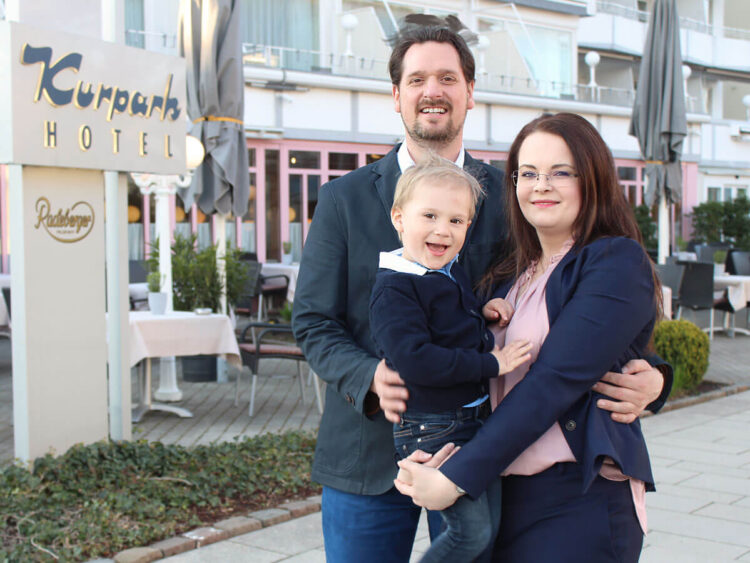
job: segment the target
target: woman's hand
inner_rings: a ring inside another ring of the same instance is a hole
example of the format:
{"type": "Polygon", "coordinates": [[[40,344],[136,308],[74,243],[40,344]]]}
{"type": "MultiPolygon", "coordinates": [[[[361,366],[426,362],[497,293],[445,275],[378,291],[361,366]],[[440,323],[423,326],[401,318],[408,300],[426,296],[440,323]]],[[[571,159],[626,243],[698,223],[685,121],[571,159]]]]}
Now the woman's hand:
{"type": "Polygon", "coordinates": [[[453,504],[460,496],[454,483],[442,474],[438,469],[406,459],[398,461],[399,469],[398,477],[394,480],[395,487],[403,494],[411,497],[416,505],[432,510],[442,510],[453,504]]]}
{"type": "Polygon", "coordinates": [[[623,373],[609,372],[598,382],[593,386],[593,390],[608,396],[613,400],[598,399],[597,406],[602,409],[612,412],[611,416],[614,421],[624,423],[632,423],[648,405],[659,397],[664,384],[664,377],[660,371],[641,359],[636,359],[628,362],[623,369],[623,373]]]}

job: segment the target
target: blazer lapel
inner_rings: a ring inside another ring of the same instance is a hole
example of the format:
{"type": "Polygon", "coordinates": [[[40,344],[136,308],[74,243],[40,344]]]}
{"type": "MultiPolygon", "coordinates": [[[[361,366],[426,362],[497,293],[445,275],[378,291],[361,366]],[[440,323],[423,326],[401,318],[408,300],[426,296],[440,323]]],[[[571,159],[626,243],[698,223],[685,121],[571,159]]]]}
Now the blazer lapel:
{"type": "MultiPolygon", "coordinates": [[[[464,170],[470,174],[476,179],[486,192],[489,189],[487,185],[488,174],[482,162],[476,160],[465,150],[464,166],[464,170]]],[[[478,203],[474,219],[470,225],[466,235],[466,244],[470,240],[484,203],[484,198],[481,198],[478,203]]]]}
{"type": "Polygon", "coordinates": [[[396,184],[401,173],[398,165],[397,152],[400,145],[397,145],[385,156],[373,165],[373,171],[377,176],[374,183],[380,199],[386,213],[389,218],[393,202],[396,184]]]}

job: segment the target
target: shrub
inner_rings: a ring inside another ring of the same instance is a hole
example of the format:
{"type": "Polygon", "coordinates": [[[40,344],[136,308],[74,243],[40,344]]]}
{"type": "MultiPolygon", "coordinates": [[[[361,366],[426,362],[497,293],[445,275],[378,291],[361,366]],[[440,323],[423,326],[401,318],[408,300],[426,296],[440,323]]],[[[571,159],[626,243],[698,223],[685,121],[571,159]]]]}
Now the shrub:
{"type": "Polygon", "coordinates": [[[706,243],[719,242],[724,242],[742,250],[750,250],[750,201],[742,194],[733,200],[721,202],[705,202],[694,207],[691,214],[693,229],[693,235],[698,241],[706,243]]]}
{"type": "Polygon", "coordinates": [[[654,331],[654,346],[657,353],[666,361],[671,364],[674,370],[674,378],[672,394],[680,390],[689,390],[697,386],[702,380],[708,366],[709,350],[709,336],[693,323],[685,320],[667,320],[659,323],[654,331]]]}
{"type": "Polygon", "coordinates": [[[633,208],[634,215],[643,240],[644,247],[648,249],[654,249],[658,247],[657,234],[657,225],[651,215],[651,210],[647,205],[643,204],[633,208]]]}
{"type": "Polygon", "coordinates": [[[319,487],[310,482],[310,471],[316,436],[305,431],[281,434],[268,434],[191,448],[146,441],[100,442],[88,445],[76,445],[59,457],[49,455],[36,459],[30,468],[14,465],[0,469],[0,561],[83,561],[99,557],[110,557],[120,550],[149,544],[167,537],[238,514],[272,507],[285,500],[319,494],[319,487]]]}

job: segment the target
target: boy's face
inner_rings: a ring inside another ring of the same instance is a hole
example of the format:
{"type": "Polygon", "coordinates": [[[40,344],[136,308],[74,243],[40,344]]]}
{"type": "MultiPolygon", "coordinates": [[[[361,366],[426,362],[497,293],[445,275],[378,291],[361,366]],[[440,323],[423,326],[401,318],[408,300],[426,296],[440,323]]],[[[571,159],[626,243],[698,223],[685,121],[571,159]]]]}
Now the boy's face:
{"type": "Polygon", "coordinates": [[[473,216],[473,208],[470,187],[465,183],[452,180],[439,180],[425,179],[415,186],[411,196],[402,208],[394,208],[391,213],[393,225],[401,236],[404,247],[403,257],[431,269],[440,269],[454,258],[463,246],[467,230],[473,216]]]}

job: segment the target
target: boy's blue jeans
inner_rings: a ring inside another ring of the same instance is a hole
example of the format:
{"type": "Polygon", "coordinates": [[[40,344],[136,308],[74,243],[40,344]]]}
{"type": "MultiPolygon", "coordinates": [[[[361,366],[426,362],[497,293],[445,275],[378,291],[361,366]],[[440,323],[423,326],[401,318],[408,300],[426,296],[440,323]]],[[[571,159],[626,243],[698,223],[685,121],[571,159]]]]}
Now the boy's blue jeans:
{"type": "MultiPolygon", "coordinates": [[[[482,555],[490,555],[484,550],[494,543],[500,522],[501,488],[498,480],[488,490],[475,500],[463,495],[451,506],[441,512],[447,528],[435,539],[421,561],[426,562],[451,561],[474,561],[482,555]]],[[[457,445],[463,445],[473,437],[489,414],[489,400],[476,407],[461,408],[451,412],[431,413],[408,410],[403,414],[399,423],[394,424],[394,440],[397,456],[403,459],[418,449],[433,454],[447,443],[452,442],[457,445]]]]}

